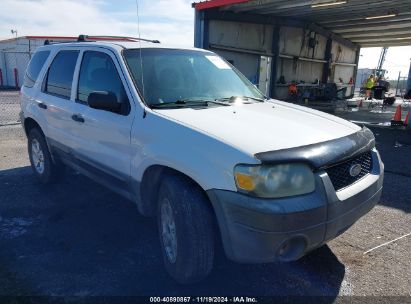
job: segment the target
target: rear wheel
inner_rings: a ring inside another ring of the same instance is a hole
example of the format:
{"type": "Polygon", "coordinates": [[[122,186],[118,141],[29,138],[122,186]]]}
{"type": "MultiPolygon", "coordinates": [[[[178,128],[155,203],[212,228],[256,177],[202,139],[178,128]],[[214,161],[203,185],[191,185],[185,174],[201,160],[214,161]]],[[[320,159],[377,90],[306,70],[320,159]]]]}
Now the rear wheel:
{"type": "Polygon", "coordinates": [[[160,187],[158,202],[158,223],[160,239],[164,263],[167,271],[175,280],[183,284],[192,283],[197,282],[206,277],[212,270],[214,257],[214,216],[205,193],[193,182],[183,176],[174,175],[165,177],[160,187]]]}
{"type": "Polygon", "coordinates": [[[47,145],[43,134],[36,128],[30,130],[28,137],[28,150],[31,166],[34,173],[37,177],[43,184],[47,184],[56,181],[61,174],[64,168],[61,164],[57,164],[53,162],[47,145]]]}

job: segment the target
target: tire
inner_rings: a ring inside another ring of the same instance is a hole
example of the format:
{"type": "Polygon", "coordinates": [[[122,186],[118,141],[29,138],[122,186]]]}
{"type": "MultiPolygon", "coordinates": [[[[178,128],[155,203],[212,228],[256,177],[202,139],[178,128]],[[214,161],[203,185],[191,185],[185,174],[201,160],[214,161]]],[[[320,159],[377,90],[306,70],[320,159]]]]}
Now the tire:
{"type": "Polygon", "coordinates": [[[169,275],[181,284],[186,284],[198,282],[207,276],[211,271],[213,267],[214,255],[214,246],[215,218],[210,205],[208,199],[202,189],[186,177],[178,175],[169,175],[164,178],[160,187],[158,199],[158,223],[161,248],[165,267],[169,275]]]}
{"type": "Polygon", "coordinates": [[[64,168],[61,164],[57,164],[53,161],[43,134],[39,129],[35,128],[29,131],[28,140],[28,152],[31,165],[32,169],[34,173],[41,183],[46,184],[52,183],[58,180],[64,170],[64,168]]]}

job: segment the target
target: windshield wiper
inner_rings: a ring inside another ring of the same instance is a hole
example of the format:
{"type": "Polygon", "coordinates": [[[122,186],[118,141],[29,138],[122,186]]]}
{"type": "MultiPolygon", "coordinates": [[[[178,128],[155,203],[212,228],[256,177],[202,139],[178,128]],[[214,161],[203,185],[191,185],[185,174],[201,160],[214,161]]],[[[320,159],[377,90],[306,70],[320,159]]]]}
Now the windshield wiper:
{"type": "Polygon", "coordinates": [[[221,105],[228,106],[229,104],[222,102],[215,101],[211,100],[207,100],[189,99],[180,99],[182,100],[178,100],[171,102],[167,102],[155,104],[151,104],[150,107],[156,109],[165,108],[170,107],[168,108],[190,107],[194,106],[205,107],[209,106],[209,102],[210,103],[221,105]]]}
{"type": "Polygon", "coordinates": [[[177,101],[160,103],[155,104],[151,104],[150,107],[155,109],[171,107],[183,107],[200,106],[205,107],[203,106],[208,106],[208,102],[207,101],[197,100],[198,101],[192,100],[175,100],[177,101]]]}
{"type": "Polygon", "coordinates": [[[260,102],[264,102],[268,99],[266,98],[264,99],[255,97],[245,96],[230,96],[232,97],[222,98],[216,99],[216,101],[227,101],[231,103],[235,102],[236,99],[249,99],[254,100],[260,102]]]}

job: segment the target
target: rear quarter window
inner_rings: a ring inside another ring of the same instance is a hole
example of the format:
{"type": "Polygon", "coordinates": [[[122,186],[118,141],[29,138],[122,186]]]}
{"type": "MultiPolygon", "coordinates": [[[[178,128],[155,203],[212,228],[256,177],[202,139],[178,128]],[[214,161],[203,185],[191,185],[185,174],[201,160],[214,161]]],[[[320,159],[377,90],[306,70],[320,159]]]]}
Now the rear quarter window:
{"type": "Polygon", "coordinates": [[[50,51],[37,51],[32,58],[26,71],[24,82],[24,86],[29,87],[33,87],[45,62],[50,54],[50,51]]]}

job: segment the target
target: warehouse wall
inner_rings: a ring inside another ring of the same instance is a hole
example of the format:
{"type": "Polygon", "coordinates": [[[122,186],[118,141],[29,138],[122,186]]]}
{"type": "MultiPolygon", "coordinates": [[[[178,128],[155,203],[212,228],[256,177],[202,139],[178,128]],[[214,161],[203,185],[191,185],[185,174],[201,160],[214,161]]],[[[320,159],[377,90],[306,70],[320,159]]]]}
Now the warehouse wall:
{"type": "Polygon", "coordinates": [[[209,27],[209,48],[222,56],[231,62],[251,81],[255,84],[258,82],[260,55],[271,55],[272,40],[273,34],[273,26],[269,25],[252,24],[248,23],[221,21],[217,20],[210,20],[209,27]]]}
{"type": "Polygon", "coordinates": [[[273,26],[269,25],[255,24],[236,22],[223,21],[215,20],[211,20],[209,24],[209,43],[212,44],[222,45],[242,49],[246,49],[269,53],[271,52],[273,26]]]}
{"type": "Polygon", "coordinates": [[[259,84],[260,61],[262,55],[277,59],[272,61],[274,65],[272,85],[275,85],[275,97],[285,100],[288,96],[288,85],[294,82],[310,84],[318,82],[322,82],[324,73],[328,74],[328,82],[335,82],[338,87],[348,87],[346,95],[353,93],[353,86],[348,84],[355,75],[356,69],[357,50],[349,47],[345,44],[341,44],[334,41],[329,41],[329,34],[323,30],[319,30],[322,34],[317,33],[297,25],[281,25],[278,32],[273,23],[257,24],[258,20],[251,22],[246,22],[242,20],[224,20],[224,15],[218,15],[217,18],[202,19],[196,15],[197,21],[206,20],[201,31],[196,32],[196,45],[213,50],[229,60],[255,84],[259,84]],[[309,46],[309,37],[313,37],[316,44],[309,46]],[[272,41],[274,36],[279,41],[272,41]],[[278,46],[278,50],[272,49],[278,46]],[[274,58],[274,54],[279,56],[274,58]]]}
{"type": "Polygon", "coordinates": [[[295,56],[299,56],[312,58],[319,59],[324,59],[325,53],[326,43],[327,39],[324,36],[317,34],[315,36],[317,43],[314,49],[308,47],[308,37],[310,31],[302,28],[294,27],[286,27],[284,26],[280,28],[280,39],[279,43],[280,53],[287,54],[295,56]]]}
{"type": "Polygon", "coordinates": [[[333,64],[331,70],[330,77],[329,81],[337,83],[337,87],[348,87],[347,91],[347,95],[353,94],[354,86],[349,84],[351,77],[354,82],[354,75],[357,68],[356,66],[344,65],[347,64],[355,64],[357,55],[356,51],[334,41],[333,40],[332,47],[332,60],[333,64]]]}
{"type": "Polygon", "coordinates": [[[23,37],[21,38],[13,39],[2,41],[0,41],[0,67],[3,80],[3,86],[7,86],[12,87],[21,86],[24,80],[24,74],[31,57],[34,52],[36,48],[44,44],[44,39],[33,39],[29,40],[23,37]],[[15,68],[17,71],[17,84],[15,77],[15,68]]]}
{"type": "Polygon", "coordinates": [[[315,38],[316,42],[314,49],[308,46],[308,40],[310,35],[310,31],[302,28],[294,27],[284,27],[286,26],[280,28],[279,40],[279,49],[280,57],[277,66],[277,82],[281,75],[287,84],[277,84],[276,94],[278,99],[286,99],[288,94],[288,85],[293,82],[297,82],[314,83],[321,80],[323,71],[324,62],[318,62],[298,60],[295,58],[300,57],[311,59],[324,60],[327,40],[327,38],[318,34],[313,34],[315,38]]]}

